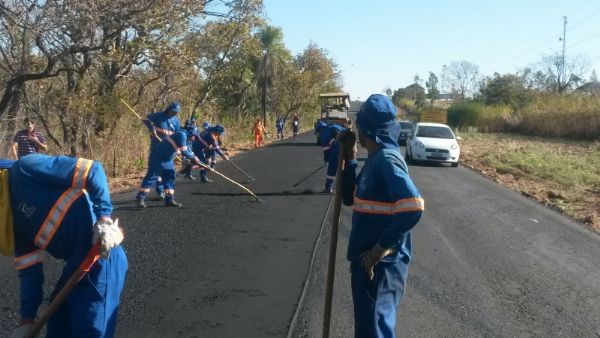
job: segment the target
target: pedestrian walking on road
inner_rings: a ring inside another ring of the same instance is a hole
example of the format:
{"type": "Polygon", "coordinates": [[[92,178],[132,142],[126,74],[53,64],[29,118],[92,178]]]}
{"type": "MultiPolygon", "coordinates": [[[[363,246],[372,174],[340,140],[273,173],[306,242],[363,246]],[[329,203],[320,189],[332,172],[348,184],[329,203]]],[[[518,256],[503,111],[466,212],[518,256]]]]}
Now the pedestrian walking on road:
{"type": "Polygon", "coordinates": [[[293,117],[292,118],[292,124],[293,138],[295,139],[298,137],[299,131],[300,120],[298,114],[299,113],[294,113],[293,117]]]}
{"type": "MultiPolygon", "coordinates": [[[[10,196],[4,196],[0,205],[3,221],[0,227],[12,228],[10,232],[14,237],[11,241],[15,264],[20,281],[20,326],[13,332],[13,337],[26,337],[34,327],[39,307],[44,299],[44,284],[43,257],[45,252],[56,258],[66,261],[62,273],[50,297],[51,301],[80,266],[94,244],[98,244],[101,257],[92,267],[86,277],[77,283],[65,300],[47,322],[47,337],[53,338],[72,337],[113,337],[116,329],[118,308],[128,266],[126,254],[120,244],[123,239],[123,233],[117,222],[111,219],[112,207],[105,171],[98,162],[81,158],[32,154],[15,161],[0,160],[1,175],[0,190],[4,195],[10,190],[10,196]]],[[[6,228],[1,233],[6,235],[6,228]]]]}
{"type": "Polygon", "coordinates": [[[47,149],[47,144],[45,139],[43,135],[35,129],[35,122],[29,118],[24,118],[24,124],[26,128],[16,133],[13,139],[12,148],[12,152],[15,159],[18,159],[28,154],[37,153],[41,150],[46,151],[47,149]]]}
{"type": "Polygon", "coordinates": [[[351,284],[354,307],[355,327],[355,337],[371,337],[386,338],[395,337],[395,329],[396,313],[406,286],[408,267],[411,257],[411,230],[420,220],[424,207],[424,202],[411,179],[397,143],[400,125],[396,123],[396,109],[385,95],[376,94],[370,96],[363,105],[356,118],[359,143],[368,151],[368,157],[358,177],[355,172],[357,166],[355,150],[345,165],[343,181],[343,201],[345,205],[353,205],[352,225],[347,254],[351,269],[351,284]]]}
{"type": "Polygon", "coordinates": [[[264,137],[266,132],[263,124],[260,118],[257,118],[254,124],[253,129],[254,138],[255,146],[256,148],[260,147],[264,145],[264,137]]]}
{"type": "Polygon", "coordinates": [[[276,121],[277,137],[279,139],[283,140],[284,138],[284,130],[285,120],[284,118],[280,116],[276,121]]]}

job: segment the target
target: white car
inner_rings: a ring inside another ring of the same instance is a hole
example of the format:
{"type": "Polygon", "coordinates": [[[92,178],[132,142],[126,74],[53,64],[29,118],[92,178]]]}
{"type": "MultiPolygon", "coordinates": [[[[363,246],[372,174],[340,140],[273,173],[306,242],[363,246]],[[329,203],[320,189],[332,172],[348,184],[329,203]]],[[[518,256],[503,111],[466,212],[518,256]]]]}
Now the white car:
{"type": "Polygon", "coordinates": [[[407,162],[416,161],[426,161],[450,163],[454,167],[458,167],[460,152],[460,148],[457,142],[460,138],[455,136],[450,127],[444,124],[434,123],[423,123],[416,124],[407,142],[405,158],[407,162]]]}

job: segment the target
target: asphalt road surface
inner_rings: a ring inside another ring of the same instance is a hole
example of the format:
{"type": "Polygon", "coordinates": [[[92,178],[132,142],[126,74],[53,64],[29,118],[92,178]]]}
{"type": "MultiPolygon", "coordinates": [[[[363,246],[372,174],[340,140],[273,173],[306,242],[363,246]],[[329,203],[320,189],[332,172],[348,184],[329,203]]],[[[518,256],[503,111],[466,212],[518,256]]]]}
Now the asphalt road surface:
{"type": "MultiPolygon", "coordinates": [[[[569,219],[514,192],[510,191],[463,167],[453,168],[443,165],[411,165],[409,169],[412,177],[424,197],[426,209],[421,221],[413,231],[414,258],[409,268],[408,286],[397,317],[397,335],[404,337],[600,337],[600,236],[584,229],[569,219]]],[[[290,335],[294,337],[320,337],[323,314],[324,280],[326,280],[329,238],[326,234],[320,241],[308,288],[290,335]]],[[[343,208],[337,254],[331,337],[353,337],[352,305],[348,267],[345,256],[351,221],[351,209],[343,208]]]]}
{"type": "MultiPolygon", "coordinates": [[[[315,193],[323,188],[324,174],[320,149],[314,145],[314,135],[306,134],[297,140],[288,140],[236,156],[234,161],[257,180],[247,185],[265,201],[258,204],[238,189],[215,176],[213,184],[185,181],[178,182],[176,197],[185,207],[180,210],[162,207],[161,203],[150,201],[148,209],[138,210],[133,204],[134,192],[114,196],[115,214],[126,228],[125,248],[129,257],[130,269],[123,298],[118,331],[120,337],[320,337],[328,243],[327,220],[321,232],[331,196],[315,193]]],[[[600,238],[560,215],[463,168],[415,165],[409,168],[426,201],[426,213],[414,232],[414,260],[410,267],[408,287],[398,317],[397,329],[400,336],[426,337],[471,336],[529,336],[600,337],[600,238]]],[[[350,210],[343,210],[338,253],[332,329],[333,337],[351,337],[353,332],[352,305],[345,251],[350,223],[350,210]]],[[[0,337],[8,336],[16,317],[18,306],[17,278],[10,259],[0,257],[0,337]]],[[[243,182],[243,176],[228,164],[220,162],[216,169],[243,182]]],[[[56,280],[59,263],[52,262],[46,267],[48,287],[56,280]]]]}

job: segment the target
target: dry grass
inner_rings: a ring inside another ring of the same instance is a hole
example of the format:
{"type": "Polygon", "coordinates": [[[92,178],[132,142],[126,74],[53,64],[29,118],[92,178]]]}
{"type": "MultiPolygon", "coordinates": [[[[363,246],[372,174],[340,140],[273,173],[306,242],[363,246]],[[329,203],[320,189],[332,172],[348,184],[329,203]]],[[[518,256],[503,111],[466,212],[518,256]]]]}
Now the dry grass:
{"type": "Polygon", "coordinates": [[[464,164],[477,170],[496,181],[540,202],[555,208],[600,232],[600,142],[580,142],[557,139],[534,138],[504,134],[491,134],[467,133],[463,135],[461,158],[464,164]]]}

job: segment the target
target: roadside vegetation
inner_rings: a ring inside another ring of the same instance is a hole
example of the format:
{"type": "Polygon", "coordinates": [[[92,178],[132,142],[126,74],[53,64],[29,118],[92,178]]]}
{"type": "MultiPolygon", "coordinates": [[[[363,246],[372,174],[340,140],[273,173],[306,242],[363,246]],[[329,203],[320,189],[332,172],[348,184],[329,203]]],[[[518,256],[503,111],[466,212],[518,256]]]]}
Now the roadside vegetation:
{"type": "Polygon", "coordinates": [[[551,138],[533,137],[505,134],[478,133],[471,131],[461,133],[461,160],[463,164],[476,170],[498,182],[540,202],[561,211],[600,232],[600,142],[590,142],[551,138]]]}
{"type": "Polygon", "coordinates": [[[135,174],[146,167],[149,138],[143,125],[119,100],[124,99],[141,115],[162,109],[171,101],[182,102],[181,121],[195,114],[199,122],[222,123],[226,128],[225,147],[250,141],[253,122],[258,117],[266,119],[267,129],[273,134],[275,117],[298,113],[304,126],[311,126],[318,111],[317,95],[321,92],[338,90],[340,73],[335,62],[326,50],[312,43],[294,56],[283,43],[283,32],[266,21],[261,0],[219,0],[174,2],[103,0],[88,2],[47,1],[41,6],[33,6],[30,0],[17,0],[3,3],[0,18],[0,130],[2,156],[9,155],[8,148],[16,131],[22,129],[25,116],[37,119],[37,127],[48,139],[49,153],[88,157],[102,161],[111,177],[135,174]]]}

